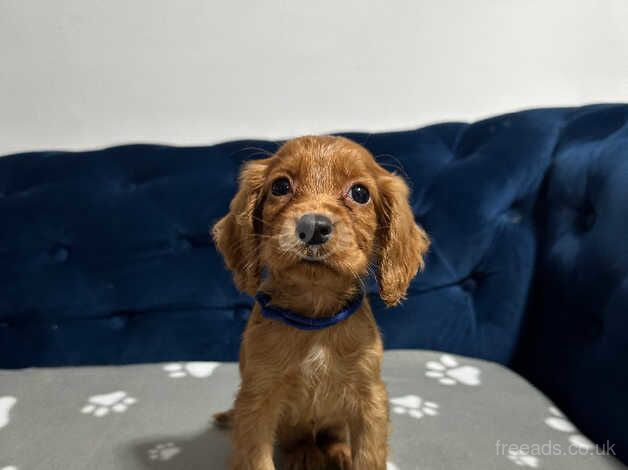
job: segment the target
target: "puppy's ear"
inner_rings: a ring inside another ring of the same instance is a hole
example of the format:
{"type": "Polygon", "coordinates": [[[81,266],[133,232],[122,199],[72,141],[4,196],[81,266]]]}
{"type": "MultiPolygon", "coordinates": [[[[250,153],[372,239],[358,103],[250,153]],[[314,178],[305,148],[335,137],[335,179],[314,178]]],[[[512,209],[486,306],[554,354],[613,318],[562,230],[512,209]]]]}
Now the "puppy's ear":
{"type": "Polygon", "coordinates": [[[231,202],[229,213],[216,223],[212,230],[212,234],[218,250],[222,255],[228,268],[232,271],[236,288],[253,296],[257,292],[261,278],[261,269],[259,259],[259,235],[261,231],[261,198],[266,172],[270,159],[249,161],[242,168],[239,179],[239,190],[231,202]]]}
{"type": "Polygon", "coordinates": [[[387,306],[395,306],[405,298],[407,289],[411,281],[424,264],[423,258],[429,247],[429,240],[424,230],[415,223],[414,216],[408,201],[409,191],[408,187],[401,177],[387,172],[377,180],[380,192],[378,214],[379,223],[378,236],[379,249],[378,256],[378,279],[380,296],[387,306]]]}

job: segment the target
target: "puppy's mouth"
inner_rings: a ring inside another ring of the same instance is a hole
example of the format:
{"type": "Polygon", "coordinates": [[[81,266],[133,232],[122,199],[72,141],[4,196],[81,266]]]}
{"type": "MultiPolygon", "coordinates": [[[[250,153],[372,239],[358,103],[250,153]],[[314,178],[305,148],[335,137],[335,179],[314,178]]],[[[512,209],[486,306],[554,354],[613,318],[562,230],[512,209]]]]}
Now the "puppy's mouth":
{"type": "Polygon", "coordinates": [[[321,245],[315,246],[310,246],[304,245],[292,250],[296,262],[295,266],[305,267],[307,271],[317,271],[322,270],[335,272],[337,271],[337,267],[332,258],[333,252],[329,247],[321,245]]]}
{"type": "Polygon", "coordinates": [[[299,237],[294,225],[287,222],[284,226],[280,234],[277,238],[278,244],[277,249],[282,258],[287,255],[284,259],[289,260],[297,265],[306,266],[314,268],[321,267],[333,268],[337,252],[342,249],[344,245],[339,242],[338,234],[322,243],[308,243],[309,239],[306,237],[299,237]]]}
{"type": "Polygon", "coordinates": [[[324,264],[326,259],[331,255],[330,251],[327,249],[325,249],[321,246],[305,246],[300,250],[298,250],[296,254],[300,259],[300,261],[305,263],[312,264],[324,264]]]}
{"type": "Polygon", "coordinates": [[[341,274],[337,266],[330,257],[332,253],[319,247],[318,249],[310,247],[308,247],[297,253],[297,258],[298,260],[295,266],[299,266],[306,272],[311,274],[318,273],[320,274],[324,272],[334,274],[341,274]]]}

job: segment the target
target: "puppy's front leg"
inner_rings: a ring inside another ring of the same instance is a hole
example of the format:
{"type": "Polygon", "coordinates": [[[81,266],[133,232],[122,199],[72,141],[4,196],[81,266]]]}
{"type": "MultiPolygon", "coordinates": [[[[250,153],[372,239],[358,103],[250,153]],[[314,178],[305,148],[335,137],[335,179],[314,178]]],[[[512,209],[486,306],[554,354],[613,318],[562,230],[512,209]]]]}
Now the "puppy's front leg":
{"type": "Polygon", "coordinates": [[[233,450],[231,465],[231,470],[275,470],[273,459],[273,448],[279,414],[279,399],[267,390],[261,390],[257,387],[251,387],[244,381],[235,402],[232,435],[233,450]]]}
{"type": "Polygon", "coordinates": [[[350,429],[353,460],[353,470],[386,470],[386,464],[388,444],[387,443],[389,426],[387,393],[384,384],[380,382],[371,386],[368,395],[361,398],[357,413],[350,421],[350,429]]]}

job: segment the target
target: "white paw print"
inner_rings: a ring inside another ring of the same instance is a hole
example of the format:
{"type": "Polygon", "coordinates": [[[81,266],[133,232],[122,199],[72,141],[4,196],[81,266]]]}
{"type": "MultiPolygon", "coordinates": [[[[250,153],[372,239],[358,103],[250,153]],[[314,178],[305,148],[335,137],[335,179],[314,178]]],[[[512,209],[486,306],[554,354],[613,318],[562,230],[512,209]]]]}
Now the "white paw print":
{"type": "Polygon", "coordinates": [[[386,470],[399,470],[399,469],[395,464],[391,462],[387,462],[386,470]]]}
{"type": "Polygon", "coordinates": [[[101,417],[105,416],[111,412],[120,413],[127,411],[128,407],[138,402],[135,398],[128,396],[126,392],[122,391],[116,391],[112,393],[92,396],[88,400],[88,404],[84,406],[81,410],[82,413],[92,415],[96,417],[101,417]]]}
{"type": "Polygon", "coordinates": [[[568,439],[571,444],[581,449],[587,450],[591,450],[594,448],[594,444],[587,438],[581,434],[579,434],[575,426],[566,418],[562,412],[555,407],[549,407],[549,412],[554,416],[547,417],[544,422],[550,427],[558,431],[571,434],[568,439]]]}
{"type": "Polygon", "coordinates": [[[460,366],[457,360],[450,355],[445,354],[440,357],[440,361],[430,361],[425,364],[428,370],[425,374],[428,377],[438,379],[441,384],[448,385],[454,385],[458,383],[470,386],[477,386],[481,384],[480,376],[481,372],[477,367],[467,365],[465,366],[460,366]]]}
{"type": "Polygon", "coordinates": [[[170,378],[183,378],[189,376],[197,378],[206,378],[211,376],[216,368],[221,364],[218,362],[189,362],[185,363],[170,363],[163,366],[163,370],[165,370],[170,378]]]}
{"type": "Polygon", "coordinates": [[[14,396],[2,396],[0,399],[0,429],[4,427],[9,424],[10,418],[10,412],[12,407],[16,404],[17,400],[14,396]]]}
{"type": "Polygon", "coordinates": [[[508,459],[514,463],[519,466],[525,467],[538,468],[539,464],[539,460],[537,457],[529,455],[521,450],[515,451],[509,450],[507,455],[508,459]]]}
{"type": "Polygon", "coordinates": [[[167,443],[157,444],[156,446],[148,450],[148,456],[150,460],[166,461],[169,460],[181,452],[181,448],[170,442],[167,443]]]}
{"type": "Polygon", "coordinates": [[[438,411],[439,405],[430,401],[423,401],[419,396],[413,395],[405,395],[407,396],[389,399],[392,405],[392,411],[396,414],[407,414],[413,418],[420,419],[425,416],[434,416],[438,415],[438,411]]]}

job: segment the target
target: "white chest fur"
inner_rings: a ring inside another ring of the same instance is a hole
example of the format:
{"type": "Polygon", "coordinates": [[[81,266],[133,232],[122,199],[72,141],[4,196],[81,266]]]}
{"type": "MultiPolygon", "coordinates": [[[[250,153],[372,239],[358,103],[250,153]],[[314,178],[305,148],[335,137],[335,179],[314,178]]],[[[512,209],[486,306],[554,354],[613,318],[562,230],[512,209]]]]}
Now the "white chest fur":
{"type": "Polygon", "coordinates": [[[304,376],[311,378],[320,377],[326,375],[329,369],[331,358],[329,349],[325,346],[319,344],[315,344],[311,348],[301,363],[301,370],[304,376]]]}

